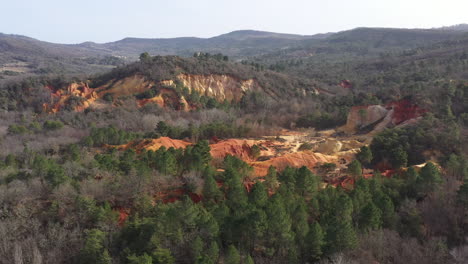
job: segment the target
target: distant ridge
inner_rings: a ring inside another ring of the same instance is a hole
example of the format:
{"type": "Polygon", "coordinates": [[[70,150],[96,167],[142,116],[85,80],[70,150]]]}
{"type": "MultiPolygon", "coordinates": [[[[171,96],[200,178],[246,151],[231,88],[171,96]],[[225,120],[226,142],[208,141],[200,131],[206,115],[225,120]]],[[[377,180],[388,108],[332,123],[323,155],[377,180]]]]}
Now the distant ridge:
{"type": "Polygon", "coordinates": [[[190,57],[196,52],[221,53],[228,56],[235,61],[240,61],[270,54],[281,53],[281,57],[286,59],[299,58],[313,54],[339,54],[343,52],[365,54],[375,54],[389,50],[408,49],[444,41],[455,40],[461,35],[468,31],[467,23],[453,26],[434,29],[361,28],[333,33],[328,33],[312,35],[304,35],[281,33],[253,30],[239,30],[209,38],[188,37],[170,38],[142,38],[130,37],[107,43],[84,42],[79,44],[59,44],[42,41],[24,36],[0,33],[0,78],[7,78],[21,74],[87,74],[107,70],[117,65],[137,60],[141,53],[147,52],[153,55],[175,55],[185,57],[190,57]]]}
{"type": "Polygon", "coordinates": [[[456,31],[468,32],[468,24],[460,24],[456,25],[450,26],[438,28],[439,29],[443,30],[456,31]]]}

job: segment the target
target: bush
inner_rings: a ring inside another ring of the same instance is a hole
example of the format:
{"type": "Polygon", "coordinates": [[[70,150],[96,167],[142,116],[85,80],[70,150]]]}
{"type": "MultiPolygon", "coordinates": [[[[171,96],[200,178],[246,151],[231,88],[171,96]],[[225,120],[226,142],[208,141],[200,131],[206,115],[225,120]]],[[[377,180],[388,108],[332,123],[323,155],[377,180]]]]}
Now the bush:
{"type": "Polygon", "coordinates": [[[58,130],[62,128],[63,128],[64,124],[60,121],[59,121],[48,120],[44,122],[43,127],[47,130],[58,130]]]}
{"type": "Polygon", "coordinates": [[[10,125],[8,129],[8,133],[13,135],[20,134],[24,134],[29,132],[29,131],[25,126],[21,125],[20,125],[12,124],[14,125],[10,125]]]}

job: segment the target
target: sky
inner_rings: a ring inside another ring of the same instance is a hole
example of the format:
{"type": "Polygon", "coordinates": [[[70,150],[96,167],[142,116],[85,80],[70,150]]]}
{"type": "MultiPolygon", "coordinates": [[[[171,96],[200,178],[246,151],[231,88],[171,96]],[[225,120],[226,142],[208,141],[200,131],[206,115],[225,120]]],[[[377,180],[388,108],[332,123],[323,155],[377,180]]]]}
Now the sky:
{"type": "Polygon", "coordinates": [[[126,37],[155,38],[167,38],[188,36],[211,37],[237,30],[250,29],[283,33],[310,35],[318,33],[335,32],[360,27],[428,28],[468,23],[468,0],[234,0],[230,1],[224,0],[0,0],[0,33],[24,35],[45,41],[70,44],[91,41],[99,43],[116,41],[126,37]]]}

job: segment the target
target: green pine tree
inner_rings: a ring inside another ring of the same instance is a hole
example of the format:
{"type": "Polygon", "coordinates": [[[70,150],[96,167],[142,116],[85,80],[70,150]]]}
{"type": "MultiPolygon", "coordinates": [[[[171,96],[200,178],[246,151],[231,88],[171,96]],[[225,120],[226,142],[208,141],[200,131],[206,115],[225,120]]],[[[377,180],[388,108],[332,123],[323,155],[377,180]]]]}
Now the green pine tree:
{"type": "Polygon", "coordinates": [[[108,250],[104,247],[105,233],[97,229],[91,229],[86,232],[86,241],[84,247],[80,252],[79,263],[88,264],[86,263],[105,264],[110,264],[112,260],[109,255],[108,250]]]}
{"type": "Polygon", "coordinates": [[[360,152],[358,153],[357,153],[356,157],[362,164],[366,165],[366,166],[370,164],[373,158],[372,152],[370,148],[368,146],[364,146],[360,148],[360,152]]]}
{"type": "Polygon", "coordinates": [[[205,179],[203,189],[203,196],[206,202],[211,200],[216,202],[220,200],[221,199],[223,194],[222,193],[215,180],[213,176],[213,172],[212,172],[211,168],[207,167],[204,174],[205,175],[205,179]]]}
{"type": "Polygon", "coordinates": [[[197,236],[192,242],[191,246],[193,259],[194,262],[198,259],[202,257],[202,254],[204,245],[203,240],[199,237],[201,236],[197,236]]]}
{"type": "Polygon", "coordinates": [[[380,209],[371,201],[362,209],[360,217],[359,228],[364,231],[375,230],[381,227],[382,223],[382,213],[380,209]]]}
{"type": "Polygon", "coordinates": [[[240,178],[240,176],[237,172],[230,168],[225,171],[225,176],[224,176],[226,180],[225,185],[226,190],[227,188],[227,203],[231,210],[236,214],[242,214],[248,203],[248,199],[245,188],[240,178]]]}
{"type": "Polygon", "coordinates": [[[217,263],[219,258],[219,247],[217,243],[218,242],[212,241],[209,247],[206,252],[206,255],[211,259],[213,263],[217,263]]]}
{"type": "Polygon", "coordinates": [[[247,264],[255,264],[254,260],[253,259],[250,255],[248,255],[245,260],[244,263],[247,264]]]}
{"type": "Polygon", "coordinates": [[[257,208],[261,208],[265,207],[266,204],[268,199],[268,195],[266,190],[263,184],[259,182],[256,182],[252,188],[251,192],[249,194],[249,203],[253,205],[257,208]]]}
{"type": "Polygon", "coordinates": [[[265,178],[265,184],[267,188],[274,191],[275,190],[279,187],[279,183],[278,181],[276,168],[270,165],[268,172],[265,178]]]}
{"type": "Polygon", "coordinates": [[[173,264],[175,261],[174,257],[172,255],[170,249],[158,248],[153,252],[152,256],[154,263],[161,264],[173,264]]]}
{"type": "Polygon", "coordinates": [[[348,166],[348,172],[350,175],[356,179],[360,178],[362,175],[362,168],[361,163],[357,160],[353,160],[348,166]]]}
{"type": "Polygon", "coordinates": [[[315,223],[311,224],[310,230],[307,236],[307,241],[308,251],[307,253],[308,257],[311,261],[315,261],[319,260],[323,253],[322,249],[325,243],[324,238],[325,238],[324,233],[319,223],[317,222],[313,222],[315,223]]]}
{"type": "Polygon", "coordinates": [[[377,198],[376,204],[381,211],[382,213],[382,226],[385,228],[390,228],[394,227],[396,218],[394,205],[391,199],[388,195],[384,194],[377,198]]]}
{"type": "Polygon", "coordinates": [[[241,258],[241,257],[237,249],[233,245],[229,245],[231,246],[228,246],[225,258],[225,264],[240,264],[241,258]]]}
{"type": "Polygon", "coordinates": [[[439,171],[437,167],[437,166],[430,162],[429,162],[421,169],[420,173],[419,184],[419,189],[422,194],[427,194],[431,192],[436,190],[440,185],[442,183],[442,179],[439,171]]]}
{"type": "Polygon", "coordinates": [[[309,196],[309,197],[314,194],[317,193],[319,185],[319,181],[317,176],[312,173],[307,167],[303,166],[297,170],[296,183],[296,189],[299,194],[309,196]]]}
{"type": "Polygon", "coordinates": [[[128,264],[152,264],[153,262],[153,261],[152,257],[148,255],[146,253],[140,256],[137,256],[134,254],[127,257],[128,264]]]}
{"type": "Polygon", "coordinates": [[[292,217],[292,229],[295,233],[295,237],[297,242],[300,247],[304,247],[305,239],[309,231],[308,217],[307,208],[304,200],[302,199],[299,203],[295,211],[293,212],[292,217]]]}
{"type": "Polygon", "coordinates": [[[291,229],[292,224],[291,219],[286,210],[284,204],[283,199],[281,195],[277,193],[271,198],[270,198],[266,208],[266,212],[268,221],[267,238],[268,242],[273,248],[278,249],[282,248],[286,249],[293,240],[294,236],[291,229]]]}

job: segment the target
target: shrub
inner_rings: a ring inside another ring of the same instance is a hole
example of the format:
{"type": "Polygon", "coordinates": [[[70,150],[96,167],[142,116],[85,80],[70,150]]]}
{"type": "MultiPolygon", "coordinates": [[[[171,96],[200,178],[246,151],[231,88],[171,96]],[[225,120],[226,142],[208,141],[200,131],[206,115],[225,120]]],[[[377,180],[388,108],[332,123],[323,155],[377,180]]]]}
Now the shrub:
{"type": "Polygon", "coordinates": [[[63,128],[64,124],[60,121],[59,121],[48,120],[44,122],[43,127],[48,130],[58,130],[62,128],[63,128]]]}

